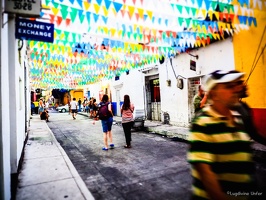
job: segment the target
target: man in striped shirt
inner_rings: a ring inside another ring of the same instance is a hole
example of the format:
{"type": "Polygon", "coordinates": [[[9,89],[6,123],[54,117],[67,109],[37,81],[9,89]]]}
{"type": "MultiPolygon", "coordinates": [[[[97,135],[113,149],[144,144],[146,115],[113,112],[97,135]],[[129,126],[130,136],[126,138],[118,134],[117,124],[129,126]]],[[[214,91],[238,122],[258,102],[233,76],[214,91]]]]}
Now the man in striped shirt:
{"type": "Polygon", "coordinates": [[[232,107],[239,103],[239,94],[242,89],[244,74],[236,71],[228,72],[218,70],[205,77],[205,81],[204,90],[208,93],[209,105],[205,106],[196,116],[193,121],[189,138],[190,145],[188,155],[188,160],[192,167],[191,171],[193,179],[193,192],[192,199],[213,199],[217,200],[232,199],[246,199],[250,198],[252,192],[257,192],[254,187],[254,179],[255,168],[252,159],[251,140],[244,127],[240,114],[232,110],[232,107]]]}

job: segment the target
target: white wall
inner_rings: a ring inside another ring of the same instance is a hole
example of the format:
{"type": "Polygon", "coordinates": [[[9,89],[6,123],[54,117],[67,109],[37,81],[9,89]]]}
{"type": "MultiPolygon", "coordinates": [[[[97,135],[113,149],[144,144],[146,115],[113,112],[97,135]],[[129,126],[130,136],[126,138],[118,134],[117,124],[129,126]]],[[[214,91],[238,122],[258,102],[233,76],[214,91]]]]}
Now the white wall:
{"type": "Polygon", "coordinates": [[[25,103],[25,98],[29,98],[30,95],[25,94],[25,86],[29,92],[29,81],[26,87],[25,84],[24,61],[26,50],[26,43],[24,40],[24,46],[21,52],[21,56],[18,56],[18,42],[15,38],[15,17],[7,17],[7,15],[1,15],[1,20],[4,24],[1,28],[1,55],[0,75],[1,79],[0,102],[0,111],[1,115],[0,120],[0,128],[1,126],[0,138],[0,199],[11,199],[11,174],[16,175],[18,171],[19,160],[20,160],[26,136],[25,125],[27,126],[25,122],[29,120],[29,114],[26,114],[27,110],[25,103]],[[21,64],[19,62],[21,57],[21,64]]]}
{"type": "Polygon", "coordinates": [[[234,64],[234,58],[232,42],[231,38],[223,41],[220,41],[207,47],[192,51],[190,54],[199,56],[198,60],[186,53],[181,54],[173,58],[173,66],[176,76],[180,75],[185,77],[184,82],[184,87],[182,90],[176,87],[177,83],[172,67],[169,60],[166,60],[164,64],[159,67],[159,71],[161,94],[161,110],[169,113],[170,117],[170,123],[185,127],[189,127],[188,116],[189,106],[188,99],[188,78],[191,78],[205,75],[217,69],[221,69],[228,70],[235,69],[234,64]],[[197,69],[199,66],[200,70],[194,71],[190,70],[190,60],[196,61],[197,69]],[[167,78],[171,80],[171,87],[167,87],[166,83],[167,78]]]}
{"type": "MultiPolygon", "coordinates": [[[[140,71],[136,69],[132,69],[127,76],[126,73],[121,74],[120,79],[119,81],[113,81],[111,85],[112,85],[112,93],[115,94],[115,88],[114,90],[115,85],[120,84],[122,84],[122,86],[120,90],[120,99],[123,103],[124,99],[124,95],[126,95],[126,94],[130,96],[130,100],[135,106],[135,108],[140,109],[144,109],[144,79],[143,75],[140,71]]],[[[117,102],[116,95],[113,95],[113,101],[117,102]]]]}
{"type": "MultiPolygon", "coordinates": [[[[22,49],[21,52],[21,56],[18,55],[18,42],[15,38],[15,34],[9,34],[8,42],[9,50],[8,48],[9,68],[9,93],[10,101],[9,99],[10,119],[11,125],[10,130],[11,136],[10,134],[11,140],[11,173],[17,173],[17,170],[19,161],[23,147],[25,138],[25,97],[24,88],[25,90],[24,73],[24,64],[21,58],[25,55],[22,49]],[[20,58],[21,60],[21,65],[19,62],[20,58]]],[[[9,16],[9,25],[8,29],[9,33],[15,33],[15,18],[9,16]]],[[[23,46],[26,45],[25,40],[23,46]]]]}
{"type": "MultiPolygon", "coordinates": [[[[1,50],[0,55],[1,60],[0,69],[0,77],[1,81],[0,86],[1,87],[0,92],[0,115],[1,113],[0,122],[0,129],[1,127],[0,134],[0,199],[11,199],[11,194],[10,187],[11,181],[10,176],[11,172],[10,161],[10,115],[9,102],[10,98],[8,94],[9,94],[9,89],[8,85],[9,79],[9,74],[8,51],[7,52],[8,45],[8,24],[5,24],[1,29],[0,41],[0,45],[1,50]]],[[[3,23],[8,22],[7,15],[1,15],[0,18],[3,23]]]]}
{"type": "MultiPolygon", "coordinates": [[[[234,58],[232,42],[231,38],[226,40],[217,42],[209,46],[191,51],[190,54],[184,53],[179,55],[172,59],[173,69],[170,63],[170,59],[167,59],[163,64],[158,66],[159,77],[160,81],[161,104],[162,116],[164,112],[168,112],[170,116],[170,124],[172,124],[184,127],[189,127],[189,110],[190,102],[188,102],[188,78],[201,77],[217,69],[221,69],[228,70],[235,69],[234,64],[234,58]],[[179,76],[184,77],[184,87],[182,90],[177,87],[177,83],[176,76],[179,76]],[[190,70],[190,60],[195,60],[198,69],[195,71],[190,70]],[[171,79],[171,86],[167,86],[166,80],[171,79]],[[194,58],[192,55],[198,55],[198,59],[194,58]]],[[[146,109],[145,101],[146,95],[144,90],[145,82],[145,77],[151,73],[143,74],[141,69],[131,69],[128,76],[126,73],[121,74],[120,79],[117,81],[113,80],[105,81],[88,86],[92,96],[98,97],[99,92],[101,89],[101,85],[105,85],[109,84],[110,86],[112,97],[112,101],[115,102],[123,101],[123,97],[126,93],[130,96],[132,104],[133,102],[136,108],[142,109],[146,109]],[[119,89],[119,98],[116,94],[119,89]]],[[[163,121],[163,116],[161,118],[163,121]]]]}

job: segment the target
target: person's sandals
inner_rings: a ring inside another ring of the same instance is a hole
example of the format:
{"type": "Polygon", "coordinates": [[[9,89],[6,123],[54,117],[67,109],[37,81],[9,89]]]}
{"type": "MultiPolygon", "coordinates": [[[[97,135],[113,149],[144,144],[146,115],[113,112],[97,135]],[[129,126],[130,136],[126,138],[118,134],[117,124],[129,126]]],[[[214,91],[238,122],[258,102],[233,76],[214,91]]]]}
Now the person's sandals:
{"type": "Polygon", "coordinates": [[[131,146],[129,145],[125,145],[124,148],[131,148],[131,146]]]}
{"type": "Polygon", "coordinates": [[[110,144],[110,148],[113,149],[114,148],[114,144],[110,144]]]}
{"type": "Polygon", "coordinates": [[[103,147],[102,150],[107,151],[108,151],[108,148],[103,147]]]}

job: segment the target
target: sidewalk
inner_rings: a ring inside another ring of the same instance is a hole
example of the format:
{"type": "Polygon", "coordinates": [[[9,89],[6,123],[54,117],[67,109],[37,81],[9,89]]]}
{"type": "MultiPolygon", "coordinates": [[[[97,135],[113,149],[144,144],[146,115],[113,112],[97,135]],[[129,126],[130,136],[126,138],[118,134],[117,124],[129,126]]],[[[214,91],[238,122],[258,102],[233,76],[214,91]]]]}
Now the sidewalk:
{"type": "Polygon", "coordinates": [[[17,200],[29,200],[36,199],[40,200],[45,199],[80,199],[89,200],[94,199],[68,157],[60,145],[56,140],[53,134],[44,120],[40,120],[38,115],[32,116],[27,144],[26,144],[24,152],[24,159],[22,164],[22,168],[19,174],[18,181],[18,185],[16,197],[17,200]]]}

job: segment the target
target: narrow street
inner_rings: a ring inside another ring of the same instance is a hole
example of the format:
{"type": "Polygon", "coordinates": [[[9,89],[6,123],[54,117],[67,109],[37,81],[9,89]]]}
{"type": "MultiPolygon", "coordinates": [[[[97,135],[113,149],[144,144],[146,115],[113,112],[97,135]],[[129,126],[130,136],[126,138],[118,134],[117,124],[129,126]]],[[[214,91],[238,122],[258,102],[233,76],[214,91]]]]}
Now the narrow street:
{"type": "Polygon", "coordinates": [[[76,168],[81,177],[92,194],[97,200],[106,199],[110,200],[115,199],[183,199],[181,200],[189,199],[191,180],[189,170],[189,165],[186,160],[186,154],[187,144],[170,140],[155,134],[150,134],[142,132],[132,132],[132,149],[124,149],[125,140],[122,127],[117,125],[113,125],[113,141],[115,145],[115,149],[109,149],[108,152],[102,150],[103,144],[103,138],[100,121],[93,125],[91,120],[79,114],[75,120],[67,113],[50,113],[51,119],[48,125],[76,168]]]}
{"type": "MultiPolygon", "coordinates": [[[[132,131],[132,149],[124,149],[125,141],[122,127],[118,125],[113,125],[113,141],[115,145],[115,149],[109,149],[107,152],[102,150],[103,144],[103,138],[101,126],[101,122],[97,121],[94,126],[92,120],[82,115],[77,115],[77,119],[73,120],[72,116],[67,113],[62,113],[50,112],[50,122],[47,123],[54,135],[65,151],[93,196],[98,200],[126,199],[133,200],[138,199],[142,200],[157,199],[166,199],[168,200],[175,199],[185,200],[190,198],[191,181],[189,165],[186,158],[187,147],[187,143],[174,141],[156,134],[144,132],[132,131]]],[[[257,162],[257,177],[262,188],[266,189],[265,183],[266,171],[266,167],[265,163],[257,162]]]]}

